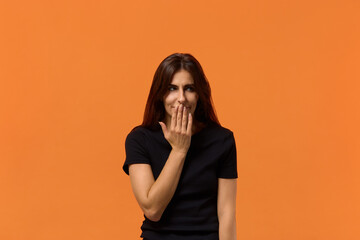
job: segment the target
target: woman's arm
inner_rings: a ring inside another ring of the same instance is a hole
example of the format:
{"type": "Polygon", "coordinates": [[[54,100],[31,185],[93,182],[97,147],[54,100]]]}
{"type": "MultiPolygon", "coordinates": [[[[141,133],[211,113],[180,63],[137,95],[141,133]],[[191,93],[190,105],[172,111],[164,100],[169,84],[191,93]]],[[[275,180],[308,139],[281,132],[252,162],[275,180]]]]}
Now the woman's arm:
{"type": "Polygon", "coordinates": [[[146,217],[152,221],[159,221],[164,211],[174,194],[177,187],[191,139],[192,117],[183,106],[180,106],[172,113],[171,122],[168,129],[164,123],[160,123],[166,140],[170,143],[172,149],[166,162],[159,176],[155,182],[150,165],[146,164],[133,164],[129,166],[129,172],[132,188],[135,196],[140,206],[146,217]]]}
{"type": "Polygon", "coordinates": [[[152,221],[159,221],[163,212],[170,201],[176,189],[181,173],[186,155],[172,151],[171,152],[168,159],[164,167],[156,181],[155,182],[151,168],[149,164],[133,164],[129,166],[129,172],[131,184],[134,194],[140,206],[146,217],[152,221]]]}
{"type": "Polygon", "coordinates": [[[219,230],[219,240],[236,240],[236,199],[237,179],[227,179],[219,178],[218,185],[218,208],[219,230]]]}

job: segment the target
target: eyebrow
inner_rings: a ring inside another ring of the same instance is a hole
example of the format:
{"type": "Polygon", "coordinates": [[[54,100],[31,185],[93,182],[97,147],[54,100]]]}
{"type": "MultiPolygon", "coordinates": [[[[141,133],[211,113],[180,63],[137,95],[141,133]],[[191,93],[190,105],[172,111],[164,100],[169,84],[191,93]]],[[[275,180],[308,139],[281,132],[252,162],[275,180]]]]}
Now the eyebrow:
{"type": "MultiPolygon", "coordinates": [[[[183,87],[193,87],[196,85],[192,84],[187,84],[183,87]]],[[[177,85],[171,84],[168,85],[172,87],[177,87],[177,85]]]]}

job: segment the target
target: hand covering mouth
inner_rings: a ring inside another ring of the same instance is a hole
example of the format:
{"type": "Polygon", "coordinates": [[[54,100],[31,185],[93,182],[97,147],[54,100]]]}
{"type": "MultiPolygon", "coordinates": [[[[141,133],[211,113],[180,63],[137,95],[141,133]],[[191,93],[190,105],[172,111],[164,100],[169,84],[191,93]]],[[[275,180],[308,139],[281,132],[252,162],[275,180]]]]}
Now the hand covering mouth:
{"type": "MultiPolygon", "coordinates": [[[[190,107],[183,105],[185,108],[190,109],[192,107],[190,107]]],[[[178,106],[172,106],[172,108],[176,108],[178,106]]]]}

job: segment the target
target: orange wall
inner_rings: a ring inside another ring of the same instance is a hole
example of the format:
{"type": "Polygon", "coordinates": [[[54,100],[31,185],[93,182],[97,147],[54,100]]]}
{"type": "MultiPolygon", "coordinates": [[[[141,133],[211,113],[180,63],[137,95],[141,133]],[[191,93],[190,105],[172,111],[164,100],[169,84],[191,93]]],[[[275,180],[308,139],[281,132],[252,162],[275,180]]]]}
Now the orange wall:
{"type": "Polygon", "coordinates": [[[212,87],[216,110],[223,125],[233,130],[237,141],[239,170],[237,220],[238,240],[301,240],[308,239],[345,240],[360,239],[360,82],[360,4],[357,0],[309,1],[251,0],[235,1],[192,1],[188,0],[122,1],[111,0],[95,1],[18,1],[0,2],[0,239],[8,240],[89,239],[98,240],[139,239],[142,216],[131,191],[128,178],[121,170],[124,159],[124,141],[128,132],[141,121],[146,99],[154,72],[161,60],[173,52],[191,52],[202,64],[212,87]]]}

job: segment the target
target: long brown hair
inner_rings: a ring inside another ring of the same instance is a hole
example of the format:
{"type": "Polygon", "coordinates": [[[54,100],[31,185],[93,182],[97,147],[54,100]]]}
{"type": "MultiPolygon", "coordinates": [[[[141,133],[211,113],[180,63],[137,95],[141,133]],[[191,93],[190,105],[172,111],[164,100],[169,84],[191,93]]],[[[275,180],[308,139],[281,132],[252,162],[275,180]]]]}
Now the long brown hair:
{"type": "Polygon", "coordinates": [[[194,115],[195,120],[207,125],[212,124],[220,125],[213,106],[212,102],[210,85],[199,62],[190,54],[184,53],[174,53],[163,60],[160,64],[155,72],[145,109],[142,125],[143,127],[152,128],[158,124],[158,121],[162,121],[165,116],[165,110],[163,100],[164,95],[167,93],[169,86],[175,73],[183,69],[190,73],[194,81],[195,90],[199,96],[194,115]]]}

